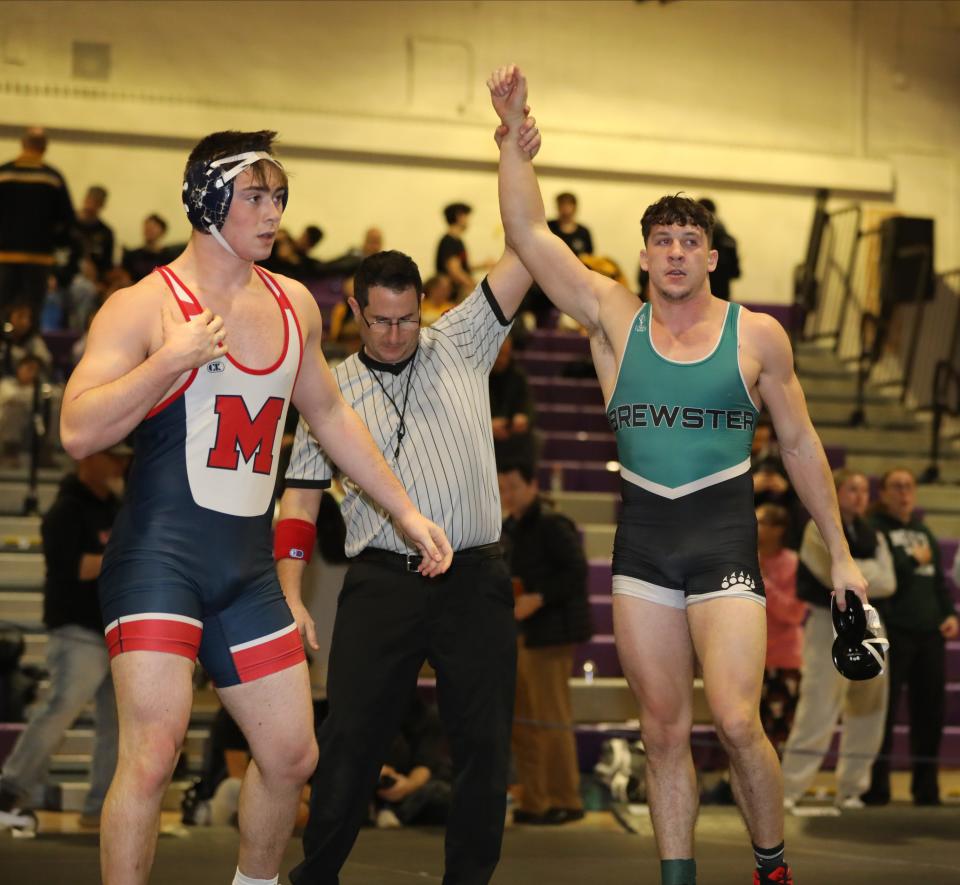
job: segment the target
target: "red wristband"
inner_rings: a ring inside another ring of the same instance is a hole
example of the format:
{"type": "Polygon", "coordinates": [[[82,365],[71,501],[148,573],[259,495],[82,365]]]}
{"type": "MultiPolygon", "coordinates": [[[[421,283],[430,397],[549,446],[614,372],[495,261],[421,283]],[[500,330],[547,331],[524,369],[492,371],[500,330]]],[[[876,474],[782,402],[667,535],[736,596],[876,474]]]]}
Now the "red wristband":
{"type": "Polygon", "coordinates": [[[316,526],[304,520],[296,519],[283,519],[277,523],[274,538],[274,554],[275,560],[289,558],[310,562],[316,538],[316,526]]]}

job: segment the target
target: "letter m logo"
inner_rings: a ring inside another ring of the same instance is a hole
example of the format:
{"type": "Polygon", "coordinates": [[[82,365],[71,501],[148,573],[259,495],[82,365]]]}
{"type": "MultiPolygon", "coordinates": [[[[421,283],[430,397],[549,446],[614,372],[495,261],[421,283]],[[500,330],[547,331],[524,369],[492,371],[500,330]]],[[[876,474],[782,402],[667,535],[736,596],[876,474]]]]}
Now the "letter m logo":
{"type": "Polygon", "coordinates": [[[240,454],[248,464],[253,458],[253,472],[270,475],[273,462],[273,450],[284,405],[284,398],[269,397],[256,416],[252,419],[242,396],[237,395],[217,395],[214,409],[218,416],[218,424],[215,444],[209,451],[207,467],[237,471],[240,454]]]}

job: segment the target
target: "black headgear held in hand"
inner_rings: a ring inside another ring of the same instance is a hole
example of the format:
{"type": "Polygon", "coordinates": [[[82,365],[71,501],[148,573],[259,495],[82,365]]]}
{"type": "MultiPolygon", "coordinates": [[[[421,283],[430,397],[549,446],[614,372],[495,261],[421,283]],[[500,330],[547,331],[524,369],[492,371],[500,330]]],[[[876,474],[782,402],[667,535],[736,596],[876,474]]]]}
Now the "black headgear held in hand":
{"type": "Polygon", "coordinates": [[[864,605],[853,591],[846,590],[846,610],[841,612],[837,606],[835,596],[831,601],[831,609],[835,639],[832,648],[832,659],[836,668],[845,678],[855,681],[868,680],[884,673],[885,655],[889,645],[877,612],[870,604],[864,605]]]}

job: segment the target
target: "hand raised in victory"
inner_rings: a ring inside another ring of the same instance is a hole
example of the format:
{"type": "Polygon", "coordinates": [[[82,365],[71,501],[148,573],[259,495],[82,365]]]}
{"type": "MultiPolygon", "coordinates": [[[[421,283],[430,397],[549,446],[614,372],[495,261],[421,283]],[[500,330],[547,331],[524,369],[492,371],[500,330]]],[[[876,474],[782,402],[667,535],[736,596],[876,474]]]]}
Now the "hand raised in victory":
{"type": "Polygon", "coordinates": [[[529,109],[527,105],[527,81],[515,64],[497,68],[491,75],[487,82],[494,108],[503,123],[510,127],[521,124],[529,109]]]}
{"type": "Polygon", "coordinates": [[[173,361],[176,368],[182,371],[197,368],[227,352],[227,346],[224,342],[225,334],[223,319],[208,309],[204,309],[200,314],[186,320],[178,316],[168,304],[164,303],[161,312],[163,339],[162,349],[166,351],[173,361]]]}

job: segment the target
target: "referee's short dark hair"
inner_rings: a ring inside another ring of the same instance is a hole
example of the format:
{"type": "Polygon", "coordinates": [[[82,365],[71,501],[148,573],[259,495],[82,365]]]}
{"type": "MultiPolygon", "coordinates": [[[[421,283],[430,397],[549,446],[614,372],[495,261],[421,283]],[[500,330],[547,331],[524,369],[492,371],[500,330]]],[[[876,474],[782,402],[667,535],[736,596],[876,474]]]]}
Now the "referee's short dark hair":
{"type": "Polygon", "coordinates": [[[369,290],[371,286],[382,286],[396,292],[401,292],[412,286],[418,296],[422,293],[422,284],[420,272],[415,262],[407,255],[396,250],[387,250],[370,255],[361,262],[354,279],[354,296],[362,310],[369,304],[369,290]]]}
{"type": "Polygon", "coordinates": [[[470,214],[473,208],[467,204],[461,202],[457,202],[448,205],[444,208],[443,212],[446,222],[450,225],[454,224],[460,215],[465,214],[470,214]]]}

